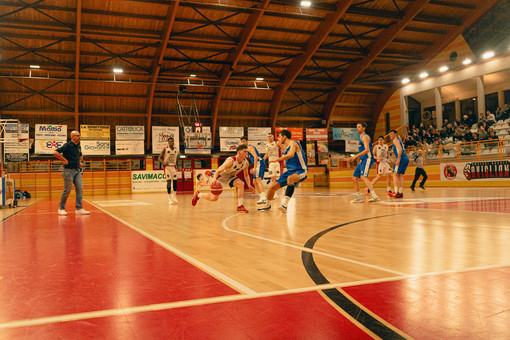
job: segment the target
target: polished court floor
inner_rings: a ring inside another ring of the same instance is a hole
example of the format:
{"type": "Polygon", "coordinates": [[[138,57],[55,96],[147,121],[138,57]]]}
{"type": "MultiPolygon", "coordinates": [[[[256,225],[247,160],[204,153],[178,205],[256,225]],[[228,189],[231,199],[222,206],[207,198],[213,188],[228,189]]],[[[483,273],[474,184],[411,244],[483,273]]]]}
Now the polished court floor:
{"type": "Polygon", "coordinates": [[[404,199],[384,198],[378,203],[351,204],[352,192],[340,189],[298,189],[286,215],[279,212],[276,203],[270,212],[256,212],[256,196],[248,196],[244,202],[249,214],[235,213],[236,202],[232,192],[224,192],[218,202],[200,201],[192,208],[190,194],[179,194],[179,205],[169,205],[165,193],[86,197],[85,207],[92,212],[89,216],[75,216],[72,199],[68,203],[69,216],[57,216],[58,199],[33,199],[21,202],[24,207],[1,209],[0,264],[0,339],[367,339],[371,338],[462,339],[510,339],[510,193],[503,188],[449,188],[405,191],[404,199]]]}

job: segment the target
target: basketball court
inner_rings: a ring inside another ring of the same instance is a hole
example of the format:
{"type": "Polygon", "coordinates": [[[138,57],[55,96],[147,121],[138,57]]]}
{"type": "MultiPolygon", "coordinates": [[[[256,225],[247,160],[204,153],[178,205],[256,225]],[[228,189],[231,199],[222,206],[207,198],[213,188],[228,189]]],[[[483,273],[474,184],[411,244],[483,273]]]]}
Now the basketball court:
{"type": "Polygon", "coordinates": [[[0,210],[3,218],[0,253],[0,339],[92,338],[97,339],[262,339],[273,338],[327,339],[412,338],[420,339],[445,338],[481,339],[510,338],[510,256],[507,245],[510,238],[510,193],[504,188],[436,188],[411,192],[406,189],[403,200],[384,198],[382,202],[353,205],[350,189],[304,188],[296,191],[285,216],[276,209],[261,213],[256,211],[254,194],[244,201],[249,214],[235,214],[236,203],[232,192],[224,192],[218,202],[201,200],[192,208],[190,194],[179,194],[179,205],[168,205],[166,193],[93,196],[85,197],[85,209],[92,211],[90,216],[75,216],[72,197],[68,206],[69,216],[57,216],[58,198],[33,199],[21,202],[22,208],[0,210]]]}

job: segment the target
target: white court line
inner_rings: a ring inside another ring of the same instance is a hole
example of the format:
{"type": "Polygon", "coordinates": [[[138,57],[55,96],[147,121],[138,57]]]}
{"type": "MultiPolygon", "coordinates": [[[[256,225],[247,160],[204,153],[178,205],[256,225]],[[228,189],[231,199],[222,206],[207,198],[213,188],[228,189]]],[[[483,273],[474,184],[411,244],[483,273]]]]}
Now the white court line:
{"type": "Polygon", "coordinates": [[[154,242],[166,249],[172,252],[185,260],[215,277],[234,288],[240,292],[244,294],[253,294],[257,293],[253,290],[230,278],[205,264],[186,254],[174,247],[153,236],[129,223],[112,214],[91,202],[88,202],[101,211],[124,224],[154,242]]]}
{"type": "Polygon", "coordinates": [[[112,309],[55,316],[13,321],[0,324],[0,329],[16,328],[55,323],[107,317],[147,312],[173,309],[187,307],[207,305],[217,303],[229,302],[284,295],[302,293],[316,291],[321,291],[327,289],[341,288],[385,282],[396,281],[404,279],[414,278],[427,276],[459,273],[487,269],[510,267],[510,264],[500,264],[498,265],[489,265],[462,269],[402,276],[356,281],[341,283],[317,285],[309,287],[298,288],[244,295],[241,294],[174,302],[146,305],[116,309],[112,309]]]}
{"type": "Polygon", "coordinates": [[[336,259],[356,264],[375,269],[382,271],[387,272],[401,276],[407,276],[408,274],[401,272],[362,262],[338,256],[315,250],[308,248],[287,243],[267,238],[260,236],[247,233],[231,229],[225,224],[228,220],[238,215],[239,214],[235,214],[226,218],[222,221],[222,225],[225,230],[243,235],[254,238],[281,245],[301,250],[307,252],[317,254],[336,259]]]}

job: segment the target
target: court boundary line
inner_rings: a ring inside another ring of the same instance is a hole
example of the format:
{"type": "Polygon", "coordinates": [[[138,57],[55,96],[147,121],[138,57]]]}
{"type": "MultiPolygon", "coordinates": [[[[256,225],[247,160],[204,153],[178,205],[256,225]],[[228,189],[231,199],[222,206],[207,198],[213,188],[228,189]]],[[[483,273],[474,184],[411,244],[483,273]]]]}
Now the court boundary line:
{"type": "Polygon", "coordinates": [[[190,256],[150,234],[116,216],[91,202],[87,200],[85,200],[99,210],[137,232],[143,236],[157,244],[195,266],[234,289],[243,294],[256,294],[255,291],[238,282],[213,268],[190,256]]]}
{"type": "Polygon", "coordinates": [[[297,249],[303,251],[332,258],[343,261],[367,267],[381,271],[394,274],[401,276],[406,276],[410,274],[401,272],[362,262],[331,254],[324,252],[305,247],[283,242],[260,236],[232,229],[227,226],[226,222],[230,219],[240,214],[235,214],[225,218],[222,222],[222,226],[226,231],[237,233],[246,236],[285,246],[297,249]]]}
{"type": "Polygon", "coordinates": [[[258,293],[244,295],[240,294],[220,296],[214,297],[163,303],[121,308],[61,315],[22,320],[18,320],[0,323],[0,329],[6,329],[33,326],[56,323],[123,315],[180,308],[212,304],[216,303],[240,301],[261,298],[311,292],[315,291],[319,293],[325,289],[336,288],[344,288],[354,286],[374,284],[377,283],[402,280],[412,278],[439,275],[453,274],[488,269],[510,267],[510,264],[503,264],[473,267],[459,270],[450,270],[442,272],[433,272],[413,275],[408,277],[391,277],[348,282],[331,284],[324,284],[305,287],[282,290],[258,293]]]}

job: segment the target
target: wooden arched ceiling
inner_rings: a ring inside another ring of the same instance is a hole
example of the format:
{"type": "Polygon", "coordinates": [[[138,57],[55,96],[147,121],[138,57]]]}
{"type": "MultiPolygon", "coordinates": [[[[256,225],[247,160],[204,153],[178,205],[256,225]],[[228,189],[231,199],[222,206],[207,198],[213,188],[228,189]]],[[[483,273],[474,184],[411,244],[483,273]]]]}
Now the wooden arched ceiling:
{"type": "Polygon", "coordinates": [[[0,115],[73,118],[76,125],[86,117],[125,117],[142,120],[149,126],[153,119],[177,122],[178,113],[176,96],[180,88],[184,99],[195,99],[204,125],[211,125],[214,133],[219,125],[238,125],[242,119],[261,126],[326,126],[362,120],[373,122],[377,119],[383,98],[398,87],[401,75],[425,64],[495,4],[497,0],[336,0],[313,1],[310,8],[301,7],[298,0],[213,0],[193,1],[145,0],[135,1],[113,0],[3,0],[0,5],[0,115]],[[124,73],[113,76],[113,67],[122,68],[124,73]],[[30,71],[30,65],[39,65],[40,69],[30,71]]]}

